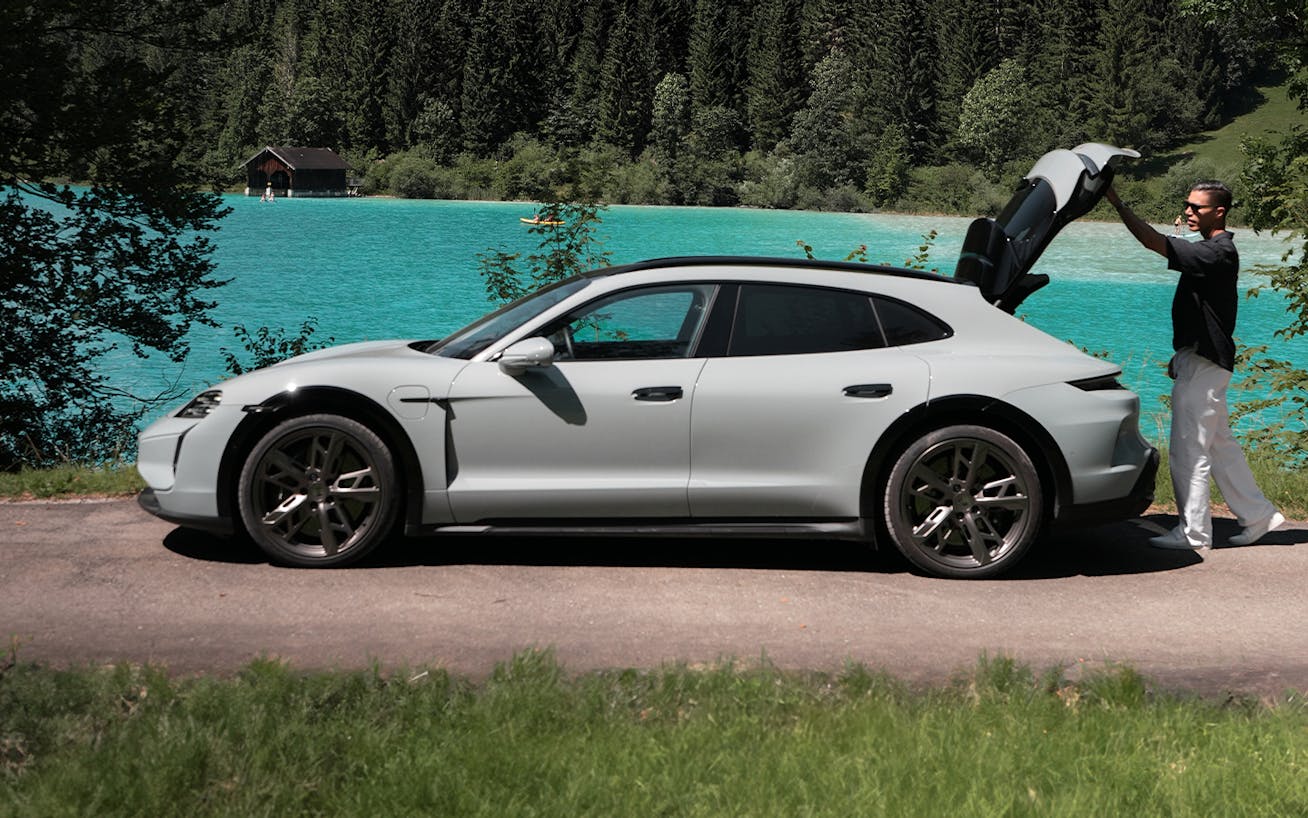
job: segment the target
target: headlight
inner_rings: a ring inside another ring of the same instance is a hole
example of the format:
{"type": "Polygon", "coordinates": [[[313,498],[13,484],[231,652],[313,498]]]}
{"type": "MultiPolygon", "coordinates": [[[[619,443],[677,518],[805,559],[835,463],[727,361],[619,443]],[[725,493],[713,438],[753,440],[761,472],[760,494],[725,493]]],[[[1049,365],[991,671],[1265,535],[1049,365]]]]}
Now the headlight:
{"type": "Polygon", "coordinates": [[[218,390],[209,390],[198,395],[184,407],[176,413],[176,417],[183,418],[202,419],[212,412],[221,402],[222,393],[218,390]]]}

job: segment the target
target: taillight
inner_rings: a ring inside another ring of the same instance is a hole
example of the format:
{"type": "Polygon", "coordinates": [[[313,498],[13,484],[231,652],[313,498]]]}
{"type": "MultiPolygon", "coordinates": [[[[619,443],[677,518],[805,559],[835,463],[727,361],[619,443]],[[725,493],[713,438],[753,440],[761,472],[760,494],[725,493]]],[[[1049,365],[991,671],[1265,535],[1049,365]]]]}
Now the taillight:
{"type": "Polygon", "coordinates": [[[1122,373],[1117,372],[1110,375],[1106,375],[1071,381],[1068,384],[1084,391],[1121,390],[1125,389],[1116,378],[1122,373]]]}

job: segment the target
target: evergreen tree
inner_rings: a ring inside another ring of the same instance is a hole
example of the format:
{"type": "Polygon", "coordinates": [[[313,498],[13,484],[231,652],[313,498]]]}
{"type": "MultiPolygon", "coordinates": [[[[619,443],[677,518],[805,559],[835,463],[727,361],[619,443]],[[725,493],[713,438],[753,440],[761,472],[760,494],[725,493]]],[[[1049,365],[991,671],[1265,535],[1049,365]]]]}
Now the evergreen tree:
{"type": "Polygon", "coordinates": [[[1102,141],[1104,137],[1092,131],[1090,122],[1091,92],[1089,79],[1095,71],[1096,49],[1099,44],[1098,14],[1104,0],[1052,0],[1036,10],[1033,27],[1038,33],[1038,44],[1027,64],[1027,75],[1030,83],[1033,148],[1040,152],[1058,147],[1069,147],[1088,140],[1102,141]]]}
{"type": "MultiPolygon", "coordinates": [[[[837,51],[847,54],[859,51],[857,43],[866,33],[858,30],[857,24],[851,19],[849,4],[836,0],[805,0],[801,16],[801,36],[805,73],[811,72],[821,61],[837,51]]],[[[867,13],[874,13],[869,7],[867,13]]]]}
{"type": "Polygon", "coordinates": [[[689,50],[692,28],[698,0],[650,0],[642,6],[652,35],[649,41],[649,48],[654,60],[654,76],[661,77],[670,72],[684,73],[689,63],[689,50]]]}
{"type": "Polygon", "coordinates": [[[667,194],[671,203],[678,204],[685,202],[681,184],[682,174],[679,167],[681,147],[690,129],[691,109],[689,85],[683,74],[670,73],[664,75],[656,87],[653,102],[650,142],[659,176],[667,187],[667,194]]]}
{"type": "Polygon", "coordinates": [[[770,150],[788,133],[791,120],[803,101],[802,91],[804,75],[799,33],[801,4],[798,0],[765,0],[757,8],[752,27],[748,60],[749,79],[746,92],[746,110],[752,145],[757,149],[770,150]]]}
{"type": "Polygon", "coordinates": [[[300,50],[302,34],[302,18],[297,13],[292,3],[278,6],[271,23],[271,30],[268,34],[270,68],[268,85],[264,93],[259,114],[259,132],[265,144],[286,144],[289,140],[291,107],[300,63],[300,50]]]}
{"type": "Polygon", "coordinates": [[[598,134],[601,140],[626,150],[631,155],[637,154],[644,145],[650,126],[652,91],[648,83],[654,68],[642,43],[649,33],[636,30],[642,17],[630,12],[628,7],[638,5],[633,2],[623,5],[610,31],[600,79],[598,134]]]}
{"type": "Polygon", "coordinates": [[[341,57],[345,67],[343,83],[343,100],[348,107],[344,116],[348,146],[359,153],[375,149],[384,152],[390,149],[387,137],[384,97],[388,84],[388,74],[393,43],[387,0],[348,0],[349,17],[343,17],[345,29],[350,35],[341,57]]]}
{"type": "Polygon", "coordinates": [[[692,104],[695,110],[704,110],[715,107],[731,107],[733,100],[730,30],[728,15],[730,7],[721,0],[697,0],[695,16],[690,39],[688,61],[688,74],[692,104]]]}
{"type": "Polygon", "coordinates": [[[907,188],[911,168],[908,139],[902,128],[896,124],[885,127],[876,141],[868,166],[867,177],[864,190],[874,203],[879,206],[889,205],[901,196],[907,188]]]}
{"type": "Polygon", "coordinates": [[[294,145],[332,147],[338,148],[343,144],[344,124],[340,115],[343,108],[340,98],[327,83],[315,76],[302,73],[298,76],[287,110],[286,142],[294,145]]]}
{"type": "Polygon", "coordinates": [[[670,162],[676,159],[682,141],[690,129],[691,111],[689,85],[683,74],[669,73],[660,80],[655,91],[652,118],[652,146],[659,161],[670,162]]]}
{"type": "Polygon", "coordinates": [[[210,105],[211,115],[217,130],[216,140],[210,156],[210,163],[216,167],[224,167],[234,174],[236,166],[251,157],[256,149],[266,144],[268,138],[260,126],[260,117],[267,88],[271,83],[273,67],[264,50],[255,44],[234,48],[215,76],[215,87],[222,89],[210,105]]]}
{"type": "Polygon", "coordinates": [[[597,0],[587,4],[580,33],[571,62],[572,92],[566,107],[555,105],[553,116],[576,125],[558,130],[578,135],[570,137],[567,141],[577,141],[581,134],[593,134],[597,127],[599,115],[597,102],[601,81],[601,70],[607,46],[608,24],[610,17],[610,0],[597,0]]]}
{"type": "Polygon", "coordinates": [[[1150,140],[1149,120],[1152,101],[1144,92],[1147,77],[1151,77],[1155,67],[1152,34],[1145,24],[1145,0],[1107,0],[1099,16],[1099,51],[1096,57],[1094,72],[1088,85],[1090,93],[1089,116],[1092,132],[1098,134],[1098,139],[1117,145],[1148,148],[1150,140]]]}
{"type": "Polygon", "coordinates": [[[862,185],[865,178],[864,164],[867,157],[868,142],[864,125],[858,118],[857,111],[862,89],[849,81],[853,71],[851,61],[838,50],[821,61],[813,72],[812,91],[805,106],[796,114],[789,142],[796,157],[797,173],[800,183],[821,190],[847,185],[862,185]]]}
{"type": "Polygon", "coordinates": [[[539,31],[536,25],[535,7],[525,0],[483,0],[472,26],[464,72],[461,118],[466,148],[484,155],[496,148],[517,130],[533,130],[546,111],[548,97],[540,92],[541,83],[548,82],[549,67],[539,49],[539,31]]]}
{"type": "Polygon", "coordinates": [[[963,99],[977,81],[997,65],[1001,57],[994,35],[993,9],[985,4],[951,2],[951,0],[937,0],[933,22],[938,58],[936,64],[936,86],[941,132],[944,141],[951,140],[956,132],[963,99]]]}
{"type": "Polygon", "coordinates": [[[910,155],[915,163],[929,157],[940,140],[935,104],[934,70],[935,62],[934,39],[930,30],[928,0],[887,0],[876,15],[863,26],[869,41],[867,56],[859,59],[861,64],[871,64],[863,72],[868,79],[867,107],[862,118],[873,133],[888,125],[899,125],[909,141],[910,155]]]}
{"type": "Polygon", "coordinates": [[[383,109],[388,143],[398,147],[410,147],[414,142],[413,127],[417,119],[427,110],[433,99],[440,100],[440,94],[433,94],[432,78],[442,76],[444,54],[438,48],[453,44],[444,40],[442,31],[444,3],[440,0],[399,0],[395,6],[393,19],[396,36],[387,74],[388,86],[383,102],[383,109]]]}

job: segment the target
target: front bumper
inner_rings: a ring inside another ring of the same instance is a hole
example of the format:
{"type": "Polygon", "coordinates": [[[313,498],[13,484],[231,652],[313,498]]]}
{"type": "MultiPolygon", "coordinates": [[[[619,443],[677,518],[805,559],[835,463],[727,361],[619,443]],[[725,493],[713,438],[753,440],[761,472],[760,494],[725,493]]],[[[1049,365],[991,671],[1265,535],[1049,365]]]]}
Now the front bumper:
{"type": "Polygon", "coordinates": [[[183,527],[198,529],[224,536],[232,536],[236,531],[232,520],[224,516],[215,517],[183,514],[164,510],[153,488],[145,488],[138,496],[138,504],[145,510],[155,516],[183,527]]]}

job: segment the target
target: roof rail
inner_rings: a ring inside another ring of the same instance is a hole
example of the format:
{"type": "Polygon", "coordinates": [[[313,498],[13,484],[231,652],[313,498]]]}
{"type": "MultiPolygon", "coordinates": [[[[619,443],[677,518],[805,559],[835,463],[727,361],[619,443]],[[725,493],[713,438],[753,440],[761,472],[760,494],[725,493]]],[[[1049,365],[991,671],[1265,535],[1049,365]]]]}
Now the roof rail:
{"type": "Polygon", "coordinates": [[[952,277],[937,273],[921,270],[848,261],[740,255],[694,255],[659,258],[603,268],[586,273],[586,277],[602,277],[652,269],[679,267],[727,265],[765,267],[794,267],[885,275],[929,280],[954,281],[952,277]]]}

